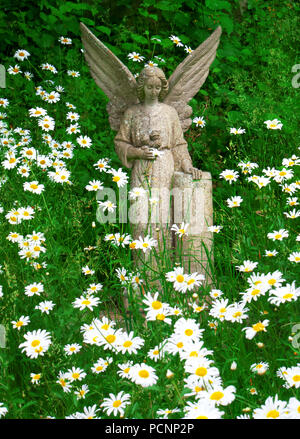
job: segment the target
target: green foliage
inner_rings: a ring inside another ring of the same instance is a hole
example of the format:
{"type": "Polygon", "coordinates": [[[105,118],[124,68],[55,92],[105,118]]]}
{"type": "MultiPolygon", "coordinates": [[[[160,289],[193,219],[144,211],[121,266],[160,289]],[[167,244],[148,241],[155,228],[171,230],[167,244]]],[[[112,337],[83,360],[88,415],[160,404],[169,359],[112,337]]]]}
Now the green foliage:
{"type": "MultiPolygon", "coordinates": [[[[161,0],[72,1],[46,0],[40,1],[10,0],[3,3],[0,13],[1,62],[6,67],[17,63],[13,53],[20,48],[28,50],[32,57],[21,66],[35,74],[32,82],[23,77],[7,75],[7,88],[0,92],[10,99],[9,120],[12,128],[30,129],[41,152],[47,151],[35,122],[27,116],[29,107],[44,105],[35,93],[35,87],[41,85],[49,92],[59,85],[65,87],[59,105],[47,104],[49,112],[57,121],[55,136],[60,142],[66,138],[65,102],[76,104],[84,134],[93,138],[93,148],[89,150],[76,148],[71,167],[73,186],[65,187],[47,181],[47,199],[23,192],[20,188],[24,181],[20,175],[4,171],[9,180],[1,190],[1,204],[6,212],[11,209],[13,201],[43,209],[29,224],[20,224],[17,231],[25,235],[35,230],[45,233],[47,239],[46,268],[34,271],[28,262],[19,259],[17,247],[7,241],[7,221],[1,218],[0,227],[1,246],[0,262],[4,269],[0,279],[6,299],[0,301],[0,310],[7,333],[7,349],[0,349],[1,372],[0,401],[7,401],[10,418],[64,417],[81,409],[85,403],[62,391],[56,382],[58,372],[74,365],[85,368],[99,358],[99,349],[84,344],[77,357],[66,357],[62,347],[69,342],[82,344],[81,325],[90,323],[99,313],[74,309],[70,303],[88,287],[80,269],[87,264],[96,269],[93,281],[104,283],[100,298],[103,313],[122,311],[122,288],[114,270],[123,266],[133,271],[129,250],[108,244],[104,239],[106,233],[129,232],[127,224],[98,224],[94,228],[96,202],[85,189],[89,181],[99,177],[92,165],[100,158],[108,156],[112,167],[119,168],[120,162],[113,148],[114,133],[110,128],[106,109],[107,99],[93,81],[81,51],[79,21],[83,22],[136,74],[144,65],[128,60],[128,52],[138,51],[147,61],[165,58],[165,63],[157,61],[168,77],[187,55],[182,48],[175,46],[169,37],[176,34],[185,45],[196,48],[219,24],[223,30],[217,56],[201,89],[190,103],[194,116],[204,116],[207,125],[202,129],[193,125],[185,134],[195,166],[212,173],[214,191],[214,223],[223,225],[225,229],[214,237],[214,276],[216,287],[222,289],[229,303],[240,300],[240,293],[248,287],[244,273],[236,273],[235,266],[246,260],[258,261],[264,273],[280,270],[288,283],[298,278],[298,270],[287,259],[290,253],[297,250],[295,238],[297,230],[282,214],[287,207],[281,189],[276,184],[259,190],[242,175],[234,186],[218,178],[221,171],[236,168],[239,161],[258,162],[261,169],[268,167],[282,168],[282,157],[289,157],[296,152],[299,142],[297,122],[299,110],[297,100],[299,91],[291,86],[291,67],[298,62],[298,2],[274,0],[271,6],[263,0],[251,0],[247,2],[218,0],[161,0]],[[57,303],[52,315],[43,315],[41,327],[50,328],[53,333],[52,345],[41,361],[28,359],[18,348],[24,334],[12,328],[11,321],[23,314],[29,315],[34,323],[41,321],[40,311],[33,308],[42,298],[25,298],[24,287],[34,281],[46,284],[45,297],[57,303]],[[291,234],[287,242],[273,244],[280,253],[275,261],[263,255],[270,244],[266,234],[274,229],[285,228],[288,223],[291,234]],[[274,118],[280,119],[285,127],[281,132],[267,131],[263,121],[274,118]],[[224,200],[237,193],[244,199],[242,209],[229,209],[224,200]],[[34,387],[30,382],[30,373],[40,371],[43,375],[42,385],[34,387]],[[57,76],[38,67],[46,61],[59,69],[57,76]],[[245,136],[230,136],[229,129],[234,126],[246,128],[245,136]],[[65,48],[57,42],[60,36],[72,37],[73,45],[65,48]],[[80,71],[80,78],[67,77],[68,68],[80,71]]],[[[214,350],[214,360],[226,385],[234,384],[238,389],[234,406],[226,408],[226,418],[237,417],[247,405],[253,408],[263,404],[267,396],[278,394],[286,401],[291,395],[276,375],[278,367],[294,365],[297,356],[287,339],[300,311],[296,303],[286,303],[275,309],[264,297],[251,308],[250,324],[262,319],[266,312],[273,318],[266,334],[260,334],[267,348],[260,350],[254,341],[246,340],[239,325],[221,321],[216,329],[207,329],[211,317],[206,313],[193,313],[184,295],[174,292],[165,278],[165,272],[173,269],[168,255],[164,255],[159,274],[163,292],[162,300],[183,307],[185,317],[198,319],[206,330],[203,337],[204,346],[214,350]],[[249,364],[263,360],[270,363],[270,369],[263,378],[249,373],[249,364]],[[258,391],[258,395],[249,398],[250,379],[258,391]],[[229,364],[239,358],[238,370],[233,375],[229,364]]],[[[161,364],[161,377],[170,369],[175,372],[175,379],[167,382],[164,393],[158,385],[146,390],[138,388],[128,381],[122,380],[122,390],[132,394],[130,414],[137,418],[155,416],[156,410],[170,405],[184,407],[183,364],[170,354],[161,364]],[[181,388],[176,386],[181,379],[181,388]]],[[[125,317],[126,328],[145,338],[148,350],[170,334],[170,328],[162,322],[149,322],[146,328],[140,310],[144,296],[135,294],[132,289],[128,292],[133,314],[125,317]]],[[[111,392],[118,393],[120,384],[116,374],[119,357],[115,356],[109,376],[88,378],[91,401],[98,403],[111,392]]],[[[100,177],[105,186],[111,185],[109,174],[100,177]]],[[[200,303],[208,293],[201,287],[198,292],[200,303]]],[[[46,179],[40,168],[36,176],[43,183],[46,179]]],[[[145,351],[139,356],[140,361],[148,361],[145,351]]],[[[1,147],[0,160],[5,158],[1,147]]]]}

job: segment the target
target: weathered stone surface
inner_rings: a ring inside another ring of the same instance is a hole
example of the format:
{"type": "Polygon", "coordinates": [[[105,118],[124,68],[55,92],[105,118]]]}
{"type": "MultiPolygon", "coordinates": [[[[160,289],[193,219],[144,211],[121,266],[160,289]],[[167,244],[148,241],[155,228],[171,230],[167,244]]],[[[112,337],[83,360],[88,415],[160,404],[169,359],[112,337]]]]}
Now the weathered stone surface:
{"type": "Polygon", "coordinates": [[[213,266],[213,254],[212,250],[213,242],[213,234],[208,229],[213,223],[212,183],[211,174],[203,171],[201,179],[197,181],[193,181],[191,175],[179,172],[175,172],[174,177],[174,196],[173,201],[174,223],[184,222],[189,224],[188,231],[188,235],[182,238],[182,246],[180,247],[178,238],[173,235],[173,245],[176,250],[176,261],[180,260],[179,256],[181,252],[185,272],[190,273],[196,272],[205,275],[205,285],[209,285],[213,284],[211,269],[213,266]]]}

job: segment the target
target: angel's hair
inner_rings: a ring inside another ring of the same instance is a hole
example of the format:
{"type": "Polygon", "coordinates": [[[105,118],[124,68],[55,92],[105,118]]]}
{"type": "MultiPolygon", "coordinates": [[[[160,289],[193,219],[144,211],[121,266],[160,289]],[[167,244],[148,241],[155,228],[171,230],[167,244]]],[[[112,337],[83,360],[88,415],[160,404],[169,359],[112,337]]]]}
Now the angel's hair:
{"type": "Polygon", "coordinates": [[[145,80],[151,77],[156,77],[160,79],[162,88],[158,98],[159,98],[159,101],[163,101],[163,100],[166,96],[168,93],[168,81],[167,81],[164,73],[160,68],[156,67],[145,67],[140,73],[138,77],[137,84],[137,95],[140,102],[143,102],[145,98],[144,91],[145,80]]]}

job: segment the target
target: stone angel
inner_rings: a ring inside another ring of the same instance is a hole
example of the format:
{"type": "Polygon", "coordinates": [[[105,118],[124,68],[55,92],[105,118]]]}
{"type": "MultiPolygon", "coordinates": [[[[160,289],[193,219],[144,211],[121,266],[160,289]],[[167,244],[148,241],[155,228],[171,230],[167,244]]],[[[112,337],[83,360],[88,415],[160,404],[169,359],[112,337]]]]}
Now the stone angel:
{"type": "Polygon", "coordinates": [[[117,132],[114,141],[116,151],[123,165],[131,170],[130,187],[148,189],[148,200],[137,200],[134,212],[130,219],[133,238],[137,240],[140,235],[149,234],[159,242],[167,243],[168,248],[172,248],[172,239],[167,230],[166,223],[173,222],[174,215],[170,214],[170,190],[174,181],[174,174],[179,173],[189,174],[192,180],[201,180],[202,172],[193,166],[191,157],[183,133],[190,127],[192,110],[188,103],[196,94],[206,79],[209,72],[209,68],[215,57],[221,34],[220,26],[196,49],[188,55],[177,67],[168,80],[161,68],[146,66],[136,78],[129,70],[85,25],[81,23],[82,40],[84,48],[84,54],[92,76],[97,84],[109,98],[107,108],[111,128],[117,132]],[[149,219],[149,200],[158,200],[155,211],[155,219],[149,219]]]}

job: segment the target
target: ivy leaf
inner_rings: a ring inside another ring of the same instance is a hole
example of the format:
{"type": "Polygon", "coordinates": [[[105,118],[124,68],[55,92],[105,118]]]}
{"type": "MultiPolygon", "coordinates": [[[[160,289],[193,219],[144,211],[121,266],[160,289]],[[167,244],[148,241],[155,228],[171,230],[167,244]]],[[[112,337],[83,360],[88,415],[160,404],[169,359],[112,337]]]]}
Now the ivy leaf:
{"type": "Polygon", "coordinates": [[[101,32],[105,33],[106,35],[110,36],[111,32],[111,29],[107,27],[103,26],[96,26],[96,29],[100,31],[101,32]]]}
{"type": "Polygon", "coordinates": [[[163,0],[164,1],[161,1],[156,4],[155,5],[156,8],[165,11],[176,11],[178,10],[180,6],[178,1],[176,2],[171,2],[163,0]]]}
{"type": "Polygon", "coordinates": [[[226,15],[222,15],[221,17],[220,15],[220,23],[221,25],[225,30],[228,34],[229,36],[232,33],[233,29],[233,22],[230,17],[226,15]]]}
{"type": "Polygon", "coordinates": [[[148,40],[144,37],[143,36],[132,33],[131,36],[134,41],[140,44],[148,44],[148,40]]]}
{"type": "Polygon", "coordinates": [[[213,10],[226,10],[231,11],[231,4],[227,1],[217,0],[219,1],[213,0],[205,0],[205,3],[207,7],[213,10]]]}

